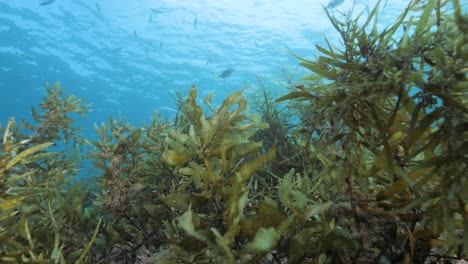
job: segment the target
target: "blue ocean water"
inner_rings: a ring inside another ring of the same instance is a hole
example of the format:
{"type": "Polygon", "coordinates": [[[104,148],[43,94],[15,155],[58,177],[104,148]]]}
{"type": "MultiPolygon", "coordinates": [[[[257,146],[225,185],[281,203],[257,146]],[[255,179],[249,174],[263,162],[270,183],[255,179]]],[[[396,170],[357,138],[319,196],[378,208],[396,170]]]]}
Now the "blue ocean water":
{"type": "MultiPolygon", "coordinates": [[[[126,1],[120,0],[1,0],[0,5],[0,123],[5,124],[10,116],[15,116],[17,120],[30,119],[31,107],[37,105],[43,96],[45,83],[53,84],[58,81],[72,94],[85,99],[93,107],[86,120],[79,120],[87,133],[94,134],[92,127],[94,123],[106,122],[110,116],[121,117],[137,125],[141,122],[148,122],[154,111],[159,111],[164,115],[174,115],[172,95],[176,91],[187,91],[193,83],[198,87],[201,99],[207,93],[216,92],[215,102],[220,103],[227,94],[248,85],[255,85],[258,74],[272,81],[280,78],[281,68],[297,70],[299,78],[303,69],[297,69],[298,60],[290,55],[289,51],[308,59],[314,56],[316,44],[324,44],[324,35],[336,42],[337,37],[323,10],[330,0],[291,0],[285,1],[263,0],[214,1],[204,0],[195,1],[143,0],[126,1]],[[215,77],[223,71],[230,68],[235,70],[225,79],[215,77]]],[[[349,11],[354,5],[354,13],[366,12],[376,4],[374,0],[345,0],[331,12],[349,11]]],[[[381,21],[393,22],[403,9],[406,1],[388,0],[385,4],[385,11],[381,15],[381,21]]]]}

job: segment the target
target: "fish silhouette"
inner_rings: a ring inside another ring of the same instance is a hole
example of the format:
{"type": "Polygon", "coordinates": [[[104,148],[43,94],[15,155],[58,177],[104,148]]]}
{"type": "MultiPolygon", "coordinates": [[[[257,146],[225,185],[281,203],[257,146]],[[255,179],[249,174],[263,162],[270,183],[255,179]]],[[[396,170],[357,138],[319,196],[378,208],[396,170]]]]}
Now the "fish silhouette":
{"type": "Polygon", "coordinates": [[[231,68],[229,68],[225,70],[216,76],[218,77],[216,78],[220,78],[224,79],[230,77],[235,70],[231,68]]]}
{"type": "Polygon", "coordinates": [[[102,14],[100,7],[98,3],[96,3],[96,8],[99,13],[102,14]]]}
{"type": "Polygon", "coordinates": [[[55,0],[47,0],[42,2],[38,5],[41,6],[49,5],[55,2],[55,0]]]}
{"type": "Polygon", "coordinates": [[[156,14],[161,14],[166,12],[162,10],[158,10],[156,9],[152,8],[150,9],[151,11],[152,12],[156,14]]]}
{"type": "Polygon", "coordinates": [[[327,9],[331,9],[335,8],[344,3],[344,0],[331,0],[327,6],[326,7],[327,9]]]}

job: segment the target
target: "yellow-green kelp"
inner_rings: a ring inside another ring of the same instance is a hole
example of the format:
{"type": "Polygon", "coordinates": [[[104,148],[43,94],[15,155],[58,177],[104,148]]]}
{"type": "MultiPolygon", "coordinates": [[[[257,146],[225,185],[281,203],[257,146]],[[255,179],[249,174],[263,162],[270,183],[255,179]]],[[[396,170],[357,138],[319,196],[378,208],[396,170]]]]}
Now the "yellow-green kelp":
{"type": "Polygon", "coordinates": [[[364,21],[346,12],[341,20],[325,10],[341,39],[341,46],[316,46],[320,53],[315,60],[299,59],[308,76],[297,83],[286,77],[288,93],[277,100],[282,104],[275,104],[264,84],[253,99],[255,111],[249,110],[244,88],[227,96],[220,106],[214,107],[211,94],[199,105],[195,86],[184,96],[176,94],[178,112],[173,124],[156,114],[149,125],[134,127],[122,119],[96,125],[97,140],[84,139],[70,114],[85,114],[89,107],[73,96],[65,96],[65,91],[59,84],[49,87],[42,103],[32,111],[34,121],[17,123],[11,118],[0,132],[0,262],[11,263],[412,263],[441,262],[466,258],[468,253],[467,214],[467,140],[466,17],[457,1],[428,0],[411,2],[394,24],[381,30],[378,26],[378,4],[364,21]],[[83,159],[89,159],[93,165],[87,182],[72,182],[83,159]],[[92,149],[85,155],[79,152],[81,144],[86,144],[92,149]],[[57,144],[65,144],[66,151],[57,150],[57,144]]]}

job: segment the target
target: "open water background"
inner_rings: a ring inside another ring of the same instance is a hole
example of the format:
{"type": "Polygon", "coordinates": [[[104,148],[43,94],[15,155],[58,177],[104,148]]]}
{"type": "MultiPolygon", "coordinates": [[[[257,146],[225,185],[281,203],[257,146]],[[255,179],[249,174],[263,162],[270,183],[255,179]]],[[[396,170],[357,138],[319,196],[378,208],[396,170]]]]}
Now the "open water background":
{"type": "MultiPolygon", "coordinates": [[[[107,121],[109,116],[123,117],[134,125],[149,121],[153,111],[159,111],[166,117],[174,114],[172,96],[176,90],[185,91],[193,84],[197,84],[200,99],[211,91],[216,93],[214,104],[220,104],[227,94],[248,85],[255,86],[258,75],[267,78],[275,89],[274,81],[281,78],[281,70],[285,68],[296,71],[298,78],[307,72],[297,66],[298,60],[290,55],[289,51],[306,58],[314,58],[316,44],[324,45],[324,35],[338,46],[337,37],[323,9],[328,4],[329,0],[239,0],[235,1],[221,0],[178,1],[172,0],[101,0],[97,1],[81,0],[57,0],[47,5],[40,5],[44,0],[0,0],[0,123],[5,125],[9,117],[15,116],[17,120],[30,119],[31,106],[38,104],[43,96],[45,83],[53,84],[58,81],[69,90],[67,94],[74,94],[92,104],[92,111],[85,120],[79,119],[85,134],[90,137],[94,136],[93,124],[107,121]],[[236,69],[227,79],[219,79],[215,76],[227,68],[236,69]]],[[[409,1],[389,0],[381,13],[382,26],[388,25],[398,16],[409,1]]],[[[356,0],[353,13],[363,12],[363,20],[368,8],[372,9],[376,0],[356,0]]],[[[346,0],[331,12],[347,11],[352,8],[354,0],[346,0]]]]}

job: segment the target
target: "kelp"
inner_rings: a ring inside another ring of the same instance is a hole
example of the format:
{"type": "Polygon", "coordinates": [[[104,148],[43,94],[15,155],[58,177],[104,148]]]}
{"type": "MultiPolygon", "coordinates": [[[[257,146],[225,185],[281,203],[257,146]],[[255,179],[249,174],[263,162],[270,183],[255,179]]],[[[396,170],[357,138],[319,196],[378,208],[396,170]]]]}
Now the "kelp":
{"type": "Polygon", "coordinates": [[[163,235],[162,222],[170,216],[169,211],[163,207],[163,203],[158,201],[162,193],[170,189],[172,179],[170,170],[162,161],[162,153],[164,149],[164,139],[168,125],[158,115],[154,115],[151,124],[140,128],[133,127],[122,119],[116,121],[110,116],[108,124],[94,125],[99,139],[95,141],[87,141],[93,148],[90,154],[95,166],[100,172],[96,177],[96,186],[89,212],[89,218],[103,217],[103,229],[96,239],[96,246],[94,250],[99,253],[95,257],[102,258],[114,259],[124,262],[134,262],[141,248],[147,248],[158,247],[163,242],[157,238],[163,235]]]}
{"type": "Polygon", "coordinates": [[[82,241],[72,235],[80,232],[86,237],[87,226],[82,225],[82,203],[86,192],[79,194],[80,186],[77,182],[72,188],[68,183],[76,173],[77,164],[66,151],[48,152],[52,147],[58,145],[62,139],[62,135],[68,140],[75,144],[78,128],[71,126],[74,120],[70,119],[69,115],[76,112],[83,114],[87,111],[87,106],[81,105],[81,100],[74,100],[74,97],[61,98],[65,90],[58,83],[51,88],[46,86],[47,93],[39,113],[33,110],[33,114],[36,124],[23,122],[18,125],[14,119],[10,119],[5,129],[0,129],[3,139],[0,145],[2,149],[0,159],[0,256],[1,262],[16,263],[68,263],[76,260],[82,248],[82,241]]]}
{"type": "MultiPolygon", "coordinates": [[[[351,235],[335,228],[334,219],[326,214],[331,208],[332,202],[321,199],[317,194],[319,188],[317,182],[292,170],[285,175],[267,170],[268,164],[275,156],[276,145],[262,151],[262,143],[253,141],[264,130],[270,129],[256,115],[248,113],[246,101],[241,90],[228,96],[218,108],[210,107],[211,115],[205,114],[197,103],[196,88],[193,86],[180,113],[184,117],[177,120],[185,120],[186,124],[178,123],[186,132],[170,131],[166,140],[167,147],[163,156],[165,162],[174,167],[176,173],[185,177],[176,185],[176,189],[161,200],[173,209],[175,218],[164,221],[169,247],[154,255],[152,262],[192,262],[199,263],[209,261],[228,263],[242,262],[255,263],[267,261],[272,258],[278,258],[278,262],[288,259],[292,263],[299,263],[307,257],[315,256],[323,261],[334,261],[322,253],[331,250],[349,250],[355,248],[351,235]],[[275,173],[279,174],[280,179],[271,180],[275,173]]],[[[202,101],[210,105],[211,96],[202,101]]]]}
{"type": "MultiPolygon", "coordinates": [[[[202,108],[196,104],[196,88],[192,87],[185,103],[183,115],[187,118],[189,130],[187,134],[176,131],[171,131],[166,141],[168,146],[163,155],[164,160],[171,165],[180,167],[192,159],[201,159],[203,168],[198,168],[193,163],[181,169],[188,175],[199,176],[195,181],[198,186],[206,190],[210,187],[215,188],[217,183],[234,177],[234,169],[240,166],[240,172],[243,180],[248,181],[253,172],[247,167],[256,167],[255,163],[264,164],[259,157],[248,166],[244,165],[238,165],[240,159],[260,149],[261,145],[255,142],[250,142],[249,138],[254,135],[257,130],[268,127],[266,123],[259,123],[254,115],[248,116],[243,113],[247,110],[247,101],[242,95],[242,90],[230,95],[208,120],[202,113],[202,108]],[[201,169],[203,173],[198,173],[201,169]]],[[[271,151],[266,154],[266,159],[273,155],[271,151]]],[[[205,102],[210,105],[210,96],[205,102]]]]}
{"type": "Polygon", "coordinates": [[[65,90],[58,84],[48,87],[42,104],[32,110],[33,121],[17,123],[11,118],[0,133],[0,261],[7,263],[340,263],[422,263],[461,259],[467,257],[466,210],[466,129],[467,120],[465,46],[466,18],[458,1],[412,1],[393,25],[380,29],[378,4],[365,19],[345,12],[342,20],[325,10],[341,40],[341,47],[335,47],[326,39],[326,46],[315,46],[320,54],[314,59],[297,58],[309,75],[297,82],[294,73],[284,69],[280,84],[289,91],[274,102],[274,95],[265,79],[260,79],[252,96],[253,109],[249,109],[245,88],[228,95],[220,105],[212,104],[212,93],[200,101],[194,85],[187,94],[176,92],[175,97],[177,112],[174,122],[164,121],[156,112],[148,125],[134,126],[121,119],[112,118],[95,126],[96,140],[84,139],[73,118],[74,114],[83,115],[90,107],[74,96],[65,97],[65,90]],[[92,164],[86,182],[73,181],[85,158],[92,164]],[[89,148],[86,156],[78,151],[89,148]]]}
{"type": "MultiPolygon", "coordinates": [[[[466,96],[466,51],[464,47],[464,18],[457,2],[431,0],[424,3],[414,0],[392,26],[379,31],[377,27],[378,4],[362,26],[359,22],[359,16],[355,18],[346,15],[342,22],[326,11],[333,25],[341,37],[342,49],[317,47],[321,53],[316,60],[301,59],[301,65],[312,72],[296,90],[279,99],[307,102],[308,111],[314,113],[297,133],[303,138],[303,147],[314,157],[318,158],[325,166],[318,177],[331,177],[330,190],[350,204],[354,223],[348,227],[368,233],[374,221],[378,219],[407,233],[407,238],[387,241],[396,245],[403,243],[408,247],[386,253],[387,257],[405,254],[405,261],[421,262],[433,255],[425,249],[432,246],[441,258],[461,257],[467,252],[466,215],[467,198],[463,190],[468,187],[464,176],[466,168],[466,127],[467,119],[466,96]],[[407,16],[419,11],[419,19],[407,16]],[[448,8],[449,4],[456,6],[455,11],[448,8]],[[457,235],[462,231],[464,238],[457,235]]],[[[364,247],[382,250],[375,243],[365,244],[362,237],[358,239],[364,247]]],[[[371,257],[362,247],[354,257],[371,257]]],[[[373,230],[369,236],[382,236],[379,230],[373,230]]]]}
{"type": "MultiPolygon", "coordinates": [[[[269,171],[269,174],[280,175],[286,174],[292,166],[297,170],[302,171],[306,169],[299,166],[305,164],[301,150],[291,136],[293,119],[295,118],[296,114],[293,108],[284,104],[279,104],[275,102],[277,96],[272,90],[272,86],[264,76],[257,76],[257,88],[251,93],[249,97],[253,110],[259,114],[261,121],[268,124],[268,127],[259,131],[254,135],[253,139],[262,141],[264,150],[265,151],[274,145],[276,146],[276,155],[273,160],[269,163],[265,169],[269,171]]],[[[285,88],[293,86],[292,80],[294,76],[283,69],[283,76],[285,88]]],[[[269,177],[265,180],[275,180],[273,177],[269,177]]]]}
{"type": "MultiPolygon", "coordinates": [[[[234,239],[240,235],[244,209],[247,204],[249,193],[247,185],[252,179],[254,173],[262,169],[264,165],[275,156],[275,146],[262,155],[252,156],[262,148],[261,142],[254,142],[249,139],[260,129],[267,128],[267,124],[259,122],[258,117],[247,113],[247,102],[240,90],[228,96],[216,110],[211,105],[211,95],[203,100],[213,112],[211,116],[203,115],[202,108],[196,103],[197,95],[196,88],[192,87],[186,100],[181,114],[186,122],[182,127],[188,127],[188,133],[173,131],[169,132],[166,140],[167,146],[163,156],[165,162],[176,168],[177,172],[188,177],[185,184],[180,184],[180,190],[186,192],[194,188],[191,195],[182,195],[178,192],[174,192],[162,200],[170,206],[174,206],[174,200],[179,200],[184,206],[178,208],[187,211],[179,217],[177,228],[171,227],[172,231],[168,233],[170,242],[176,239],[172,235],[179,228],[189,236],[177,244],[204,242],[207,251],[210,247],[219,252],[217,257],[219,261],[234,262],[235,256],[240,253],[235,253],[234,239]],[[223,219],[224,225],[220,227],[218,220],[221,215],[223,219]],[[195,197],[204,201],[200,204],[195,197]],[[204,225],[199,221],[203,219],[204,225]],[[219,231],[224,230],[224,234],[219,231]]],[[[165,226],[170,227],[169,222],[165,226]]]]}
{"type": "Polygon", "coordinates": [[[82,117],[89,111],[90,105],[88,104],[83,104],[83,99],[80,99],[73,95],[61,98],[66,91],[58,82],[51,87],[49,85],[45,85],[46,95],[43,99],[43,102],[39,106],[39,110],[33,107],[31,111],[33,119],[37,124],[36,126],[26,121],[25,126],[35,133],[32,136],[32,142],[52,141],[57,140],[63,140],[65,144],[71,141],[74,143],[75,148],[80,141],[80,135],[78,132],[82,129],[73,125],[77,121],[73,119],[72,114],[76,114],[82,117]]]}

